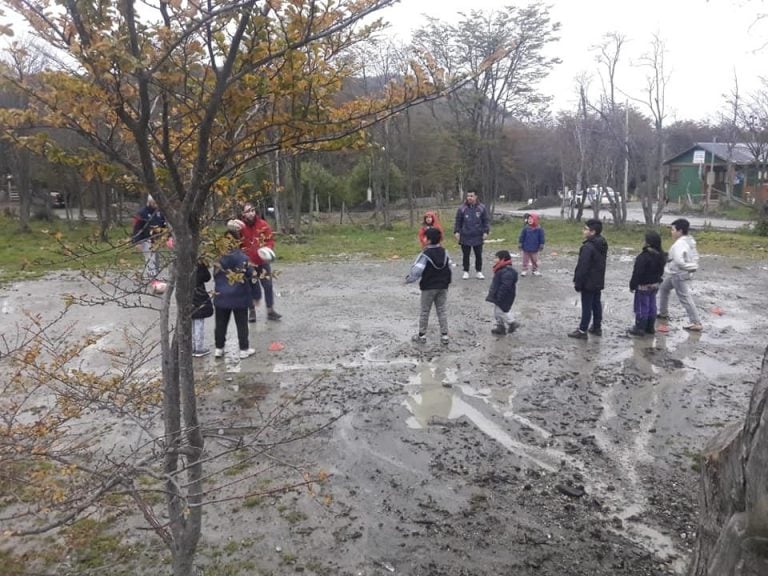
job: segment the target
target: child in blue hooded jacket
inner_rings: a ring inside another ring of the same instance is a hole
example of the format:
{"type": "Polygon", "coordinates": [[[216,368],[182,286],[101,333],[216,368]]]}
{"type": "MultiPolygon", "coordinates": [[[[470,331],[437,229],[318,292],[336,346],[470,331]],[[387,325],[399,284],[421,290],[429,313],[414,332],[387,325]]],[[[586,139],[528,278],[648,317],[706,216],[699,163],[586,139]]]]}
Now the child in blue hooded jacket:
{"type": "Polygon", "coordinates": [[[532,267],[532,272],[534,276],[540,276],[539,265],[539,253],[543,250],[545,242],[545,235],[543,230],[539,224],[539,216],[535,213],[530,213],[525,215],[524,226],[520,234],[518,243],[519,247],[523,254],[523,259],[521,276],[527,276],[529,265],[532,267]]]}

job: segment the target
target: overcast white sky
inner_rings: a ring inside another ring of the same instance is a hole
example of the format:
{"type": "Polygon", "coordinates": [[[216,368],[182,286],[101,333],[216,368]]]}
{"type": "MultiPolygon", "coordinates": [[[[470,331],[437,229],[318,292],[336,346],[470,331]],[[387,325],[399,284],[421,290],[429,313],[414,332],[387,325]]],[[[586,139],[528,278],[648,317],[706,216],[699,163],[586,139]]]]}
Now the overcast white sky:
{"type": "MultiPolygon", "coordinates": [[[[653,34],[657,33],[664,41],[667,49],[666,66],[671,75],[667,91],[669,120],[716,119],[725,109],[723,95],[732,90],[735,69],[742,95],[758,87],[760,76],[768,76],[768,40],[768,19],[757,22],[759,13],[768,14],[768,2],[755,0],[550,0],[552,18],[561,23],[560,40],[552,45],[552,53],[563,60],[543,85],[545,92],[553,96],[555,109],[575,109],[575,79],[583,70],[594,74],[593,86],[597,90],[600,86],[591,46],[600,43],[604,33],[616,31],[626,36],[625,55],[617,83],[627,94],[642,97],[643,69],[636,64],[639,57],[648,50],[653,34]]],[[[382,11],[381,15],[392,24],[393,30],[404,40],[410,37],[410,31],[422,25],[424,12],[448,22],[456,21],[460,11],[501,9],[505,5],[525,6],[529,2],[494,0],[402,0],[400,4],[382,11]]]]}

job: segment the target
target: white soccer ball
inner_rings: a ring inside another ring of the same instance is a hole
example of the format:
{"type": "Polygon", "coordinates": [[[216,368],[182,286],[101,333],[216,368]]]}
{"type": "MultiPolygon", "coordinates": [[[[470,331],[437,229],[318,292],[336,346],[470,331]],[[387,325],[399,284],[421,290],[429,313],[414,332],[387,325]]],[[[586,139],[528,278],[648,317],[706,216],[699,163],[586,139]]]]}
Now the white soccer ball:
{"type": "Polygon", "coordinates": [[[154,281],[151,286],[152,292],[156,295],[162,295],[167,291],[168,287],[168,283],[161,281],[154,281]]]}
{"type": "Polygon", "coordinates": [[[227,227],[228,231],[233,232],[239,232],[245,227],[245,223],[238,219],[232,219],[227,222],[227,227]]]}
{"type": "Polygon", "coordinates": [[[257,252],[259,256],[263,261],[267,262],[271,262],[276,258],[276,254],[271,248],[267,247],[260,247],[257,252]]]}

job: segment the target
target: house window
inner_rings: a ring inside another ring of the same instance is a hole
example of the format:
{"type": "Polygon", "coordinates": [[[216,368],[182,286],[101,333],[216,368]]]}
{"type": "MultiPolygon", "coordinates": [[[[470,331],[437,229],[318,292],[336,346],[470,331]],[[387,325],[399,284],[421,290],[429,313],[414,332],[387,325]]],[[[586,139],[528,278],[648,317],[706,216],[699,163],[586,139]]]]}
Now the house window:
{"type": "Polygon", "coordinates": [[[679,179],[679,169],[677,168],[670,168],[669,175],[669,182],[672,183],[678,183],[679,179]]]}

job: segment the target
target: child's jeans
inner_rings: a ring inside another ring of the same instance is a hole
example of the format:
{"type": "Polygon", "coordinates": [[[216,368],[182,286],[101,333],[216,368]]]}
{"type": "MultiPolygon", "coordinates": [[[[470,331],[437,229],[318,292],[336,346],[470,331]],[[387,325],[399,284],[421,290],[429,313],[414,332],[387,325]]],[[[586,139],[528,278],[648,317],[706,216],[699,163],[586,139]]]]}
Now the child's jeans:
{"type": "Polygon", "coordinates": [[[527,270],[531,264],[533,271],[537,271],[539,266],[538,262],[539,260],[538,256],[538,252],[529,252],[523,251],[523,259],[522,270],[527,270]]]}
{"type": "Polygon", "coordinates": [[[430,314],[433,303],[434,303],[440,327],[441,334],[448,334],[447,309],[447,289],[433,289],[431,290],[425,290],[421,291],[419,326],[419,334],[426,334],[430,314]]]}

